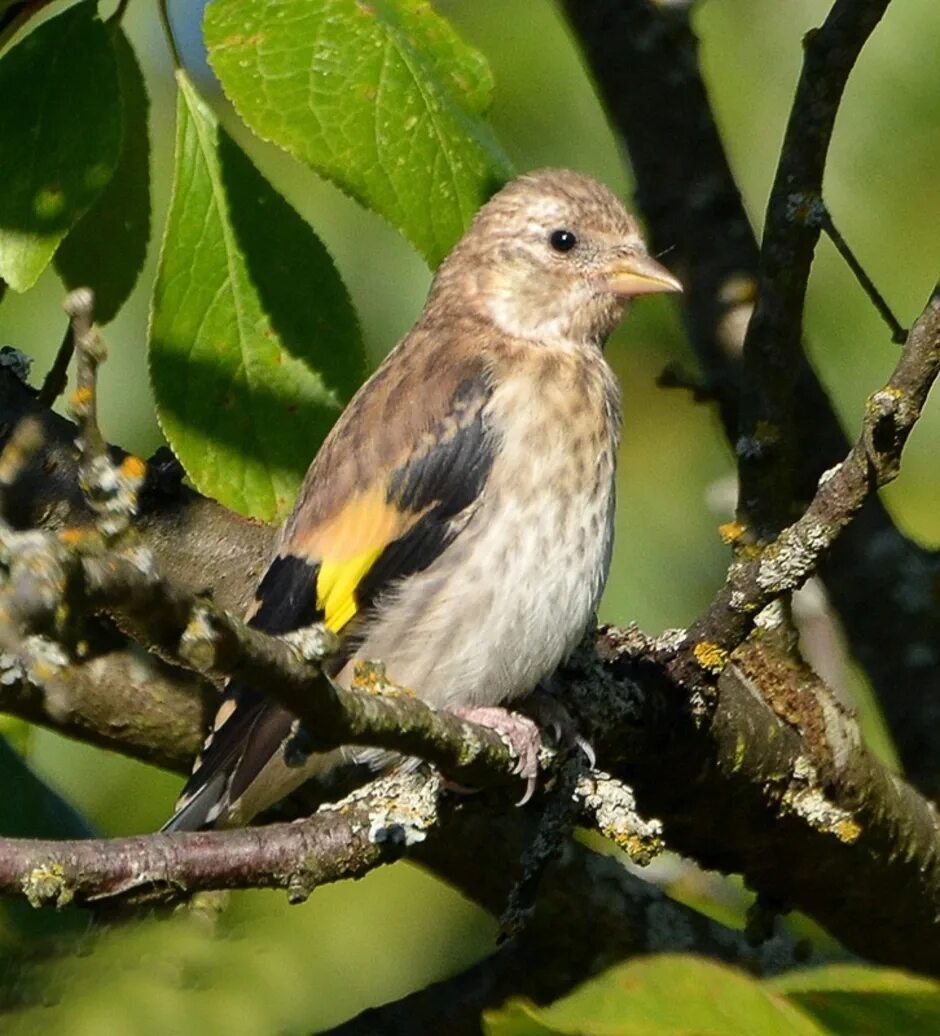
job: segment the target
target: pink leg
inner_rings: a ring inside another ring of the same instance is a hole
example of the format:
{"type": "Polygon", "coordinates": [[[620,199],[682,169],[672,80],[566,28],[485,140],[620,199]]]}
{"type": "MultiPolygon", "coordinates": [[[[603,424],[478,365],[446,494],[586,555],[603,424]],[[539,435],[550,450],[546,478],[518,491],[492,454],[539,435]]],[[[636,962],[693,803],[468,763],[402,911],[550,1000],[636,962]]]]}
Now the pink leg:
{"type": "Polygon", "coordinates": [[[508,740],[518,760],[515,772],[527,781],[526,793],[517,805],[522,805],[529,801],[537,786],[538,768],[538,754],[542,744],[541,733],[538,725],[527,716],[498,707],[461,707],[450,710],[456,715],[463,719],[491,728],[508,740]]]}

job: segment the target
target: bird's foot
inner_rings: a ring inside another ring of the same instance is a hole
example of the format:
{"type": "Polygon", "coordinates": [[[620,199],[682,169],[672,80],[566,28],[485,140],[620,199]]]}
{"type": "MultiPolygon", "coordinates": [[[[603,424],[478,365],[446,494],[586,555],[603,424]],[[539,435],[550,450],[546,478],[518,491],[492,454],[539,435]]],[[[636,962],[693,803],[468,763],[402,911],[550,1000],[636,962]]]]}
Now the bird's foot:
{"type": "Polygon", "coordinates": [[[526,790],[518,805],[527,803],[536,789],[539,766],[539,752],[542,746],[541,732],[537,723],[527,716],[498,707],[461,707],[453,709],[453,713],[462,719],[493,729],[509,743],[517,759],[517,763],[514,772],[526,780],[526,790]]]}
{"type": "Polygon", "coordinates": [[[539,727],[550,732],[554,740],[562,751],[576,750],[583,754],[588,769],[594,769],[596,765],[596,755],[592,743],[582,736],[567,709],[550,690],[539,685],[525,700],[524,705],[539,727]]]}

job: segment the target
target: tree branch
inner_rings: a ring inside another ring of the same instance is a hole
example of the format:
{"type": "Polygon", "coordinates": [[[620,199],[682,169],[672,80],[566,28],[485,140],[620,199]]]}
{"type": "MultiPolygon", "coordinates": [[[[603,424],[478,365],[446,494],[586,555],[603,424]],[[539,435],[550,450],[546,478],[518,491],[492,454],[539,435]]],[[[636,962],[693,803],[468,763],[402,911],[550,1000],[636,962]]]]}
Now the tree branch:
{"type": "Polygon", "coordinates": [[[286,888],[293,902],[305,899],[313,888],[331,881],[359,877],[376,866],[400,857],[405,842],[394,837],[377,837],[369,809],[360,805],[344,811],[323,812],[303,821],[220,832],[200,832],[68,841],[25,839],[0,839],[0,893],[24,895],[33,906],[93,903],[103,898],[135,893],[134,902],[165,896],[167,892],[246,888],[286,888]]]}
{"type": "Polygon", "coordinates": [[[795,444],[790,430],[795,426],[798,373],[804,360],[801,338],[806,287],[821,227],[817,211],[822,202],[822,182],[830,139],[846,82],[860,52],[891,0],[836,0],[822,27],[806,35],[804,63],[790,115],[765,220],[756,305],[744,341],[740,426],[743,448],[738,449],[740,487],[738,519],[752,528],[759,539],[775,533],[787,520],[794,498],[795,444]]]}
{"type": "Polygon", "coordinates": [[[518,782],[515,757],[497,732],[435,709],[384,680],[384,674],[373,668],[361,682],[369,690],[342,690],[321,677],[317,662],[326,657],[327,634],[316,627],[280,638],[261,633],[211,602],[178,590],[158,574],[148,553],[137,544],[124,549],[99,550],[99,544],[80,534],[63,537],[0,531],[0,542],[9,554],[10,573],[0,597],[0,646],[10,654],[19,653],[33,679],[55,692],[60,674],[67,680],[70,661],[64,654],[52,659],[43,633],[54,618],[71,610],[83,614],[106,609],[141,642],[164,657],[223,679],[238,678],[262,687],[309,728],[311,749],[325,750],[351,743],[389,749],[429,759],[456,780],[471,785],[518,782]]]}
{"type": "MultiPolygon", "coordinates": [[[[717,398],[728,442],[737,444],[742,341],[756,296],[759,252],[715,124],[697,59],[697,43],[685,8],[642,0],[566,0],[565,10],[607,107],[629,150],[640,205],[649,224],[654,250],[669,249],[686,287],[681,300],[691,343],[703,368],[706,394],[717,398]]],[[[933,645],[940,643],[940,606],[932,589],[940,575],[940,556],[920,548],[900,534],[878,498],[872,497],[822,562],[820,573],[847,635],[851,651],[868,674],[877,693],[908,776],[930,796],[940,793],[940,674],[933,645]]],[[[787,434],[794,438],[794,495],[799,502],[813,497],[820,474],[845,458],[850,445],[820,384],[801,351],[792,358],[801,409],[787,434]]]]}
{"type": "MultiPolygon", "coordinates": [[[[765,644],[739,647],[729,667],[720,651],[734,645],[730,633],[717,649],[689,636],[650,642],[638,634],[612,631],[600,638],[601,664],[592,654],[568,675],[566,700],[596,746],[599,760],[615,777],[634,785],[642,808],[662,817],[670,844],[709,865],[737,871],[767,897],[809,910],[848,946],[875,959],[928,971],[940,971],[936,917],[940,915],[940,884],[937,819],[927,804],[873,761],[861,745],[854,722],[844,716],[815,677],[789,658],[776,663],[765,644]],[[696,664],[688,672],[675,662],[689,654],[696,664]],[[856,877],[850,895],[843,886],[848,870],[856,877]]],[[[810,511],[827,519],[825,534],[805,542],[799,521],[781,540],[730,577],[740,596],[725,592],[730,612],[748,618],[739,631],[747,630],[755,605],[795,584],[811,570],[814,559],[857,506],[859,497],[896,472],[899,453],[937,369],[940,310],[936,296],[913,330],[893,378],[866,416],[863,436],[845,464],[822,483],[810,511]],[[800,551],[781,550],[794,542],[800,551]],[[794,555],[781,566],[781,555],[794,555]]],[[[475,858],[446,873],[456,884],[493,881],[493,871],[475,858]]],[[[25,858],[16,856],[15,880],[22,880],[25,858]]],[[[266,637],[266,647],[286,648],[282,642],[266,637]]],[[[298,663],[291,653],[285,666],[298,663]]]]}
{"type": "MultiPolygon", "coordinates": [[[[522,934],[467,971],[391,1003],[366,1012],[331,1031],[334,1036],[365,1036],[376,1033],[446,1032],[455,1036],[480,1033],[480,1013],[512,996],[527,996],[539,1003],[550,1002],[618,960],[645,953],[691,950],[768,976],[806,961],[810,948],[781,933],[758,945],[751,944],[744,932],[731,930],[670,899],[660,890],[630,873],[616,858],[597,854],[573,841],[545,873],[533,916],[522,934]]],[[[441,829],[415,848],[414,857],[493,912],[501,910],[513,872],[494,867],[467,868],[461,860],[499,846],[506,859],[518,859],[532,839],[534,823],[526,810],[495,816],[483,810],[465,808],[455,812],[441,829]]],[[[822,955],[811,953],[814,964],[822,961],[822,955]]]]}
{"type": "Polygon", "coordinates": [[[909,335],[895,369],[885,387],[868,398],[860,436],[845,460],[822,475],[815,495],[800,518],[781,532],[766,548],[744,548],[733,563],[727,582],[707,611],[690,629],[688,639],[692,649],[677,663],[685,668],[683,679],[697,682],[693,670],[708,671],[715,661],[704,658],[705,646],[727,652],[735,648],[749,631],[758,612],[776,598],[800,587],[818,566],[820,560],[852,520],[871,493],[898,477],[903,449],[940,371],[940,289],[938,285],[909,335]]]}

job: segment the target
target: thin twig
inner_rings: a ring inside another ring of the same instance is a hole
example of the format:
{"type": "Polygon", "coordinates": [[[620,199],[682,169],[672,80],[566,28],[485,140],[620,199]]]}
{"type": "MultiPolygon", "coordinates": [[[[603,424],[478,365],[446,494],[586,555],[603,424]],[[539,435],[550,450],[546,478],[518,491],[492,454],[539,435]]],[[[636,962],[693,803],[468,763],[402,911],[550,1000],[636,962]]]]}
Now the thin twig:
{"type": "Polygon", "coordinates": [[[842,235],[835,226],[828,208],[821,202],[818,217],[820,227],[828,236],[891,331],[892,342],[903,346],[909,331],[902,326],[842,235]]]}
{"type": "Polygon", "coordinates": [[[76,377],[77,387],[70,402],[72,412],[80,431],[81,447],[86,463],[94,461],[106,452],[106,444],[97,422],[97,369],[107,356],[106,348],[93,322],[94,306],[94,294],[89,288],[79,288],[69,293],[65,301],[65,309],[71,321],[73,346],[78,349],[78,356],[76,377]]]}
{"type": "Polygon", "coordinates": [[[118,464],[112,459],[98,422],[97,409],[97,385],[98,369],[107,357],[107,349],[93,320],[94,296],[90,289],[80,288],[73,291],[66,297],[65,308],[71,319],[71,341],[76,353],[76,389],[70,400],[70,407],[79,429],[77,440],[81,456],[79,468],[79,482],[88,505],[96,517],[96,528],[108,545],[114,543],[126,533],[137,511],[138,497],[146,476],[146,464],[136,456],[128,455],[118,464]]]}
{"type": "Polygon", "coordinates": [[[114,12],[109,20],[109,24],[120,25],[123,19],[129,4],[129,0],[119,0],[114,12]]]}
{"type": "Polygon", "coordinates": [[[2,503],[2,495],[14,486],[43,443],[42,425],[34,417],[25,417],[17,423],[12,434],[0,454],[0,516],[3,512],[2,503]]]}
{"type": "Polygon", "coordinates": [[[71,362],[74,350],[74,321],[70,319],[52,365],[47,372],[37,396],[37,403],[50,408],[67,387],[69,366],[71,362]]]}
{"type": "Polygon", "coordinates": [[[161,899],[182,889],[191,894],[201,890],[268,887],[288,889],[297,900],[319,885],[342,878],[359,876],[378,865],[400,857],[403,845],[390,838],[370,840],[369,810],[362,806],[343,813],[336,811],[319,814],[301,822],[267,826],[263,835],[256,829],[68,841],[45,841],[30,839],[0,839],[0,894],[25,896],[33,906],[89,904],[106,897],[121,896],[136,900],[161,899]]]}
{"type": "Polygon", "coordinates": [[[75,351],[76,336],[83,330],[87,335],[94,313],[94,295],[90,288],[77,288],[65,296],[64,310],[68,317],[68,322],[52,366],[48,371],[35,401],[41,406],[51,406],[62,394],[68,381],[68,367],[75,351]]]}
{"type": "Polygon", "coordinates": [[[181,56],[175,36],[168,10],[167,0],[158,0],[157,5],[160,21],[174,67],[177,69],[183,69],[183,64],[181,56]]]}

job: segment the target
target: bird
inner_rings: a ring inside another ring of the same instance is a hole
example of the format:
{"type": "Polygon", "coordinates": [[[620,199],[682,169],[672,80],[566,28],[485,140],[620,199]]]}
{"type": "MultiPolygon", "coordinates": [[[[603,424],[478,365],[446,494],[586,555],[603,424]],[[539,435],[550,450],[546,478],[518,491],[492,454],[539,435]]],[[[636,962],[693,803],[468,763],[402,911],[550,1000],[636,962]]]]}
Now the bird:
{"type": "MultiPolygon", "coordinates": [[[[637,221],[608,187],[587,175],[564,169],[543,169],[515,177],[480,207],[466,232],[437,270],[419,319],[349,402],[313,459],[258,589],[249,622],[267,633],[281,634],[322,621],[342,645],[327,675],[337,686],[350,686],[358,661],[380,661],[390,679],[432,705],[502,729],[500,718],[515,715],[506,708],[549,680],[591,625],[609,572],[613,538],[616,460],[621,428],[620,390],[602,349],[635,296],[681,291],[680,281],[648,253],[637,221]]],[[[246,825],[324,767],[323,755],[304,753],[303,732],[292,715],[257,689],[232,680],[166,831],[246,825]]],[[[356,759],[355,750],[343,750],[330,761],[356,759]]]]}

